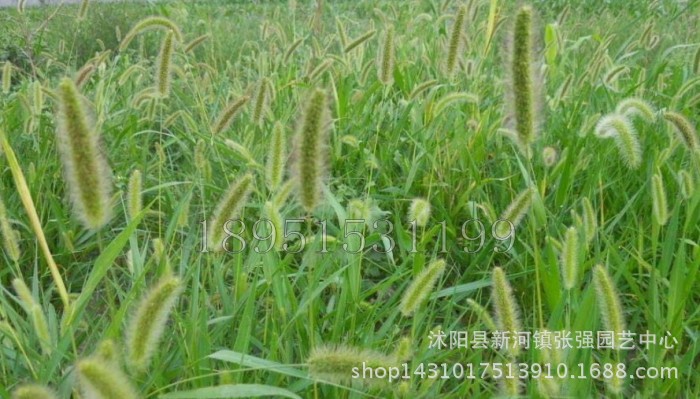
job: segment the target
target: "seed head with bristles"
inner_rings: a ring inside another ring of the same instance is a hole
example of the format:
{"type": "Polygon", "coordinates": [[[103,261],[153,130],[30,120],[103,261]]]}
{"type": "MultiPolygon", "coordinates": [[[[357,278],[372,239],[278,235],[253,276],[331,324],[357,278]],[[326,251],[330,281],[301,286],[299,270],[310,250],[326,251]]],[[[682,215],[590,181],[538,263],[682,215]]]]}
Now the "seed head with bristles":
{"type": "Polygon", "coordinates": [[[6,60],[3,66],[2,77],[2,86],[3,94],[7,94],[11,91],[12,77],[13,64],[6,60]]]}
{"type": "Polygon", "coordinates": [[[616,287],[604,266],[600,265],[596,265],[593,269],[593,282],[596,292],[596,298],[603,321],[603,326],[606,331],[613,331],[616,335],[624,331],[625,327],[622,308],[616,287]]]}
{"type": "Polygon", "coordinates": [[[667,199],[663,182],[661,175],[656,172],[652,177],[652,183],[651,187],[652,191],[652,203],[654,220],[660,225],[665,225],[668,220],[668,210],[667,199]]]}
{"type": "Polygon", "coordinates": [[[654,122],[656,118],[656,113],[653,107],[647,101],[637,98],[631,97],[633,98],[627,98],[618,103],[616,109],[616,113],[629,118],[636,117],[640,117],[646,122],[654,122]]]}
{"type": "Polygon", "coordinates": [[[600,119],[595,128],[595,135],[601,138],[614,138],[620,155],[623,159],[626,165],[631,169],[636,169],[640,166],[642,153],[641,146],[636,131],[628,118],[617,114],[609,114],[600,119]]]}
{"type": "Polygon", "coordinates": [[[284,166],[287,156],[287,148],[285,128],[280,122],[276,122],[273,128],[272,135],[272,142],[269,151],[266,164],[266,181],[269,189],[273,192],[277,190],[282,181],[284,173],[284,166]]]}
{"type": "Polygon", "coordinates": [[[678,112],[668,111],[663,114],[664,118],[673,124],[686,147],[692,151],[699,148],[699,139],[696,130],[687,118],[678,112]]]}
{"type": "Polygon", "coordinates": [[[500,221],[495,229],[499,237],[504,237],[508,235],[508,231],[510,227],[507,222],[511,223],[514,229],[517,227],[529,210],[533,202],[535,194],[535,188],[527,188],[519,193],[517,197],[513,200],[499,218],[500,221]]]}
{"type": "Polygon", "coordinates": [[[47,387],[42,385],[36,384],[27,384],[17,387],[13,392],[11,398],[14,399],[57,399],[57,396],[54,391],[47,387]]]}
{"type": "Polygon", "coordinates": [[[243,96],[230,103],[219,116],[219,117],[216,121],[212,126],[212,133],[216,135],[222,132],[227,129],[233,119],[240,111],[245,104],[249,101],[250,97],[248,96],[243,96]]]}
{"type": "Polygon", "coordinates": [[[687,200],[691,198],[695,191],[695,182],[693,176],[689,172],[685,170],[681,170],[678,175],[680,190],[682,197],[687,200]]]}
{"type": "Polygon", "coordinates": [[[169,31],[166,35],[162,42],[156,68],[157,73],[156,80],[157,84],[156,88],[158,93],[161,97],[166,97],[169,95],[171,86],[171,80],[172,58],[174,47],[173,39],[174,35],[172,31],[169,31]]]}
{"type": "Polygon", "coordinates": [[[128,182],[127,193],[127,205],[128,215],[131,220],[142,210],[142,179],[141,172],[136,168],[132,173],[130,177],[128,182]]]}
{"type": "Polygon", "coordinates": [[[586,244],[590,243],[596,235],[598,226],[596,214],[590,201],[588,198],[584,197],[582,201],[583,203],[583,214],[582,223],[586,244]]]}
{"type": "MultiPolygon", "coordinates": [[[[313,348],[307,360],[309,374],[313,378],[334,383],[345,383],[353,381],[353,368],[358,367],[362,367],[363,363],[369,367],[387,367],[395,365],[396,361],[391,357],[371,350],[361,349],[341,345],[337,346],[324,345],[313,348]]],[[[359,381],[366,382],[381,382],[381,379],[368,379],[359,381]]]]}
{"type": "Polygon", "coordinates": [[[214,213],[210,222],[208,234],[208,243],[211,250],[216,251],[224,250],[224,243],[222,237],[226,223],[230,220],[234,219],[245,205],[250,192],[252,191],[254,179],[252,174],[246,173],[240,180],[232,184],[220,201],[214,213]]]}
{"type": "Polygon", "coordinates": [[[151,29],[165,29],[173,33],[175,38],[178,42],[182,42],[182,34],[178,26],[172,21],[164,17],[158,16],[152,16],[141,20],[129,31],[122,41],[119,48],[120,50],[124,50],[129,44],[138,34],[151,29]]]}
{"type": "Polygon", "coordinates": [[[416,198],[411,201],[408,213],[408,221],[411,222],[415,221],[418,227],[425,227],[429,220],[431,212],[431,208],[430,203],[426,200],[422,198],[416,198]]]}
{"type": "Polygon", "coordinates": [[[460,52],[462,43],[462,34],[464,30],[465,21],[466,19],[467,9],[466,5],[460,6],[456,15],[454,21],[450,35],[445,67],[447,75],[452,75],[458,62],[460,52]]]}
{"type": "Polygon", "coordinates": [[[310,212],[317,206],[321,196],[321,185],[326,166],[326,157],[327,133],[329,122],[328,109],[325,90],[315,89],[310,95],[303,113],[294,141],[294,177],[296,182],[299,201],[306,211],[310,212]]]}
{"type": "Polygon", "coordinates": [[[44,355],[50,355],[53,350],[51,336],[49,332],[47,320],[40,304],[36,302],[29,289],[22,279],[17,278],[12,281],[12,284],[19,298],[21,303],[33,325],[35,333],[39,341],[41,350],[44,355]]]}
{"type": "MultiPolygon", "coordinates": [[[[494,305],[494,313],[497,327],[502,331],[509,332],[512,338],[516,333],[522,330],[520,322],[518,308],[510,285],[504,272],[501,267],[495,267],[492,273],[492,298],[494,305]]],[[[520,347],[511,344],[508,348],[509,353],[514,357],[519,353],[520,347]]]]}
{"type": "Polygon", "coordinates": [[[92,229],[98,229],[108,222],[112,214],[110,203],[111,189],[111,171],[99,147],[98,136],[95,126],[88,116],[83,101],[73,81],[68,78],[64,78],[59,85],[58,90],[59,103],[57,137],[58,148],[64,169],[64,173],[75,213],[85,227],[92,229]]]}
{"type": "Polygon", "coordinates": [[[562,279],[565,290],[570,290],[574,288],[578,280],[579,270],[579,262],[578,258],[579,254],[579,233],[575,227],[569,227],[566,232],[563,248],[560,256],[560,260],[562,279]]]}
{"type": "Polygon", "coordinates": [[[378,61],[379,68],[378,69],[378,79],[385,85],[389,85],[393,83],[394,61],[395,54],[394,31],[393,25],[386,28],[378,61]]]}
{"type": "Polygon", "coordinates": [[[0,197],[0,233],[3,237],[3,246],[6,253],[11,260],[15,262],[19,260],[21,254],[19,244],[19,233],[11,226],[4,203],[0,197]]]}
{"type": "Polygon", "coordinates": [[[376,34],[376,30],[370,30],[357,38],[348,43],[344,48],[344,53],[347,54],[353,50],[357,48],[362,44],[373,37],[376,34]]]}
{"type": "Polygon", "coordinates": [[[445,260],[438,259],[430,263],[426,269],[416,276],[404,293],[400,306],[400,310],[404,316],[409,316],[416,312],[416,311],[425,300],[435,285],[438,280],[445,270],[445,260]]]}
{"type": "Polygon", "coordinates": [[[148,289],[128,325],[126,340],[127,356],[128,364],[139,371],[144,371],[148,366],[164,331],[165,325],[173,307],[182,289],[181,279],[167,274],[155,286],[148,289]]]}
{"type": "Polygon", "coordinates": [[[131,382],[121,369],[116,365],[98,357],[90,357],[77,362],[76,367],[78,384],[84,397],[92,399],[138,399],[139,395],[131,382]]]}

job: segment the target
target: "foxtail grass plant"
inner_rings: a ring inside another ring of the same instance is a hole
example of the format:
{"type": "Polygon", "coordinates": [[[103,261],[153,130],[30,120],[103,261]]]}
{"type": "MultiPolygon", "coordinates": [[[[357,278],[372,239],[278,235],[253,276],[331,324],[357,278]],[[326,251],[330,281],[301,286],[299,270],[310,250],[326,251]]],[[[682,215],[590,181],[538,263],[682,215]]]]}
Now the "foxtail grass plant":
{"type": "Polygon", "coordinates": [[[252,174],[246,172],[237,182],[233,182],[220,201],[210,221],[208,228],[208,244],[210,249],[214,251],[223,251],[225,242],[222,239],[225,227],[227,222],[236,218],[241,210],[246,206],[247,199],[253,188],[254,179],[252,174]]]}
{"type": "Polygon", "coordinates": [[[392,85],[393,80],[395,57],[394,26],[388,26],[385,31],[379,56],[378,63],[378,79],[385,85],[392,85]]]}
{"type": "Polygon", "coordinates": [[[459,6],[459,8],[453,22],[452,29],[450,34],[445,67],[446,73],[449,77],[453,74],[456,66],[458,64],[459,56],[461,52],[462,42],[462,36],[464,29],[467,11],[466,5],[459,6]]]}
{"type": "Polygon", "coordinates": [[[694,151],[699,148],[699,141],[697,133],[694,127],[686,117],[679,113],[671,111],[666,111],[663,115],[664,119],[672,123],[683,143],[689,150],[694,151]]]}
{"type": "Polygon", "coordinates": [[[74,213],[85,227],[91,229],[99,229],[109,222],[112,215],[111,202],[111,170],[104,156],[99,147],[99,134],[94,123],[88,116],[86,106],[73,81],[65,77],[58,86],[59,101],[58,112],[57,143],[71,200],[73,204],[74,213]]]}
{"type": "Polygon", "coordinates": [[[425,199],[421,198],[416,198],[411,201],[407,216],[409,223],[415,222],[418,227],[426,227],[431,215],[431,206],[429,202],[425,199]]]}
{"type": "Polygon", "coordinates": [[[221,113],[216,121],[212,126],[212,133],[217,135],[228,129],[233,119],[241,110],[244,105],[249,101],[250,97],[248,96],[243,96],[230,103],[221,113]]]}
{"type": "Polygon", "coordinates": [[[39,342],[42,353],[46,356],[50,356],[53,349],[53,345],[49,331],[47,319],[39,303],[36,302],[29,289],[22,279],[17,278],[12,281],[12,284],[18,296],[23,307],[32,323],[34,330],[39,342]]]}
{"type": "Polygon", "coordinates": [[[560,257],[560,263],[563,285],[566,290],[571,290],[576,287],[578,279],[579,271],[579,233],[575,227],[569,227],[566,232],[562,251],[560,257]]]}
{"type": "Polygon", "coordinates": [[[656,120],[656,112],[650,103],[642,99],[633,97],[631,98],[627,98],[618,103],[616,109],[616,113],[629,118],[636,117],[640,117],[646,122],[651,123],[656,120]]]}
{"type": "Polygon", "coordinates": [[[668,210],[667,199],[663,181],[661,176],[659,173],[655,173],[652,177],[652,182],[651,186],[652,192],[652,204],[654,220],[660,225],[665,225],[668,220],[668,210]]]}
{"type": "Polygon", "coordinates": [[[640,166],[642,158],[642,152],[640,143],[635,129],[627,117],[617,114],[609,114],[601,118],[598,122],[595,128],[595,135],[601,138],[614,138],[618,151],[626,166],[631,169],[636,169],[640,166]]]}
{"type": "Polygon", "coordinates": [[[180,279],[171,275],[166,275],[154,286],[147,289],[136,310],[129,322],[126,337],[127,361],[130,366],[141,372],[145,371],[149,365],[163,334],[169,316],[183,287],[180,279]]]}
{"type": "Polygon", "coordinates": [[[285,128],[280,122],[276,122],[272,131],[272,141],[267,158],[265,173],[265,175],[268,188],[272,193],[278,190],[284,176],[284,167],[287,156],[287,142],[285,128]]]}
{"type": "MultiPolygon", "coordinates": [[[[494,306],[493,310],[496,321],[496,325],[500,331],[509,332],[511,337],[515,337],[518,332],[523,331],[520,320],[519,312],[511,286],[508,281],[505,273],[501,267],[495,267],[492,273],[492,298],[494,306]]],[[[509,345],[507,351],[512,357],[516,357],[519,353],[521,348],[517,345],[509,345]]]]}
{"type": "Polygon", "coordinates": [[[159,16],[152,16],[141,20],[125,35],[120,45],[119,49],[122,50],[126,49],[133,39],[139,34],[145,31],[155,29],[164,29],[173,33],[174,37],[178,42],[182,42],[182,34],[178,26],[172,20],[159,16]]]}
{"type": "Polygon", "coordinates": [[[3,94],[7,94],[10,92],[12,83],[12,76],[13,66],[10,61],[5,61],[3,66],[2,77],[2,88],[3,94]]]}
{"type": "Polygon", "coordinates": [[[529,210],[532,205],[535,194],[535,189],[529,187],[519,193],[500,216],[499,221],[496,227],[496,233],[500,238],[508,236],[510,228],[510,224],[512,224],[513,229],[516,229],[529,210]]]}
{"type": "Polygon", "coordinates": [[[304,209],[310,214],[319,203],[322,191],[321,187],[326,165],[326,150],[329,121],[328,109],[325,90],[315,89],[311,93],[308,99],[298,127],[294,141],[295,146],[294,153],[293,175],[296,181],[298,198],[304,209]]]}
{"type": "Polygon", "coordinates": [[[439,259],[430,263],[427,268],[415,277],[404,293],[401,301],[400,308],[401,312],[405,317],[414,314],[432,291],[439,278],[441,277],[445,270],[445,260],[439,259]]]}
{"type": "Polygon", "coordinates": [[[127,209],[129,218],[132,219],[141,212],[143,206],[142,197],[142,179],[141,172],[136,168],[131,174],[128,182],[127,191],[127,209]]]}
{"type": "Polygon", "coordinates": [[[603,265],[596,265],[593,269],[593,283],[596,293],[596,299],[603,322],[603,327],[605,331],[613,331],[616,335],[625,330],[625,325],[622,307],[617,290],[611,278],[606,269],[603,265]]]}
{"type": "Polygon", "coordinates": [[[396,361],[391,357],[372,350],[362,349],[341,345],[335,346],[324,345],[313,348],[307,359],[307,362],[309,374],[312,378],[337,384],[348,383],[356,380],[369,383],[387,381],[383,379],[372,378],[362,379],[362,374],[360,374],[360,380],[353,378],[353,368],[358,367],[362,369],[363,364],[369,367],[386,367],[395,366],[396,361]]]}
{"type": "Polygon", "coordinates": [[[3,238],[3,247],[7,255],[12,261],[17,262],[21,255],[19,243],[19,233],[11,226],[4,203],[0,197],[0,233],[3,238]]]}
{"type": "Polygon", "coordinates": [[[370,39],[376,34],[376,30],[370,30],[348,43],[344,48],[344,53],[347,54],[357,48],[370,39]]]}
{"type": "Polygon", "coordinates": [[[680,189],[681,194],[683,198],[687,200],[691,198],[695,191],[695,182],[693,176],[689,172],[685,170],[681,170],[678,175],[678,182],[680,189]]]}
{"type": "Polygon", "coordinates": [[[156,89],[160,97],[169,97],[171,86],[171,79],[172,59],[174,47],[173,39],[175,35],[171,32],[168,32],[165,36],[162,42],[156,68],[157,73],[156,78],[157,86],[156,84],[156,89]]]}

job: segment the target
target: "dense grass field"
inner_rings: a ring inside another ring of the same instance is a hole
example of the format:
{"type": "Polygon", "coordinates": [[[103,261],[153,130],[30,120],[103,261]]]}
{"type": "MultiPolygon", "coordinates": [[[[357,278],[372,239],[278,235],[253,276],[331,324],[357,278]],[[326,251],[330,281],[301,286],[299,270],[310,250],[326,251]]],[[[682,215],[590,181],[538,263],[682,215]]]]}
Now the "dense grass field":
{"type": "Polygon", "coordinates": [[[575,398],[700,398],[700,135],[700,1],[601,1],[405,0],[227,2],[219,1],[83,4],[0,9],[0,237],[0,398],[488,398],[492,397],[575,398]]]}

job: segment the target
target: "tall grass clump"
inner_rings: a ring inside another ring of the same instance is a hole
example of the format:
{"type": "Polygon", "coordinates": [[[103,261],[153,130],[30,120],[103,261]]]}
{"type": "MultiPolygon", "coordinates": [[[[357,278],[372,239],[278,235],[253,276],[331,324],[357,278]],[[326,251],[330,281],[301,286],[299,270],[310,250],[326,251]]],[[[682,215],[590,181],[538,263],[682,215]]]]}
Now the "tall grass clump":
{"type": "Polygon", "coordinates": [[[229,220],[234,219],[245,205],[248,197],[253,188],[254,179],[252,174],[246,172],[239,180],[231,185],[220,201],[214,213],[210,222],[208,234],[208,244],[213,251],[220,251],[224,250],[224,243],[222,239],[225,225],[229,220]]]}
{"type": "Polygon", "coordinates": [[[447,75],[452,75],[457,64],[462,44],[462,34],[464,30],[465,20],[466,20],[467,8],[465,4],[459,7],[452,26],[452,30],[450,34],[445,67],[447,75]]]}
{"type": "Polygon", "coordinates": [[[608,114],[600,119],[595,128],[595,134],[601,138],[614,138],[619,153],[627,167],[631,169],[636,169],[640,166],[642,158],[642,152],[641,147],[636,130],[627,117],[617,114],[608,114]]]}
{"type": "Polygon", "coordinates": [[[416,311],[425,300],[434,287],[437,281],[445,270],[445,260],[439,259],[430,263],[425,270],[416,276],[404,293],[400,306],[401,313],[405,316],[409,316],[416,312],[416,311]]]}
{"type": "Polygon", "coordinates": [[[111,171],[108,164],[99,147],[99,138],[95,125],[89,118],[83,101],[73,81],[65,77],[58,86],[59,105],[58,110],[57,144],[75,214],[86,228],[93,229],[99,229],[110,220],[112,213],[110,201],[111,191],[111,171]]]}
{"type": "Polygon", "coordinates": [[[297,193],[301,204],[307,212],[311,212],[317,206],[321,196],[321,185],[326,166],[326,151],[327,133],[329,122],[329,115],[325,91],[320,89],[314,89],[310,95],[301,118],[294,141],[294,156],[293,173],[297,187],[297,193]]]}
{"type": "MultiPolygon", "coordinates": [[[[500,267],[495,267],[492,273],[492,298],[494,306],[494,312],[496,324],[500,331],[509,332],[511,337],[515,337],[517,332],[523,331],[521,326],[518,308],[516,302],[512,289],[502,268],[500,267]]],[[[507,351],[514,357],[518,355],[520,348],[518,345],[510,345],[507,351]]]]}
{"type": "Polygon", "coordinates": [[[167,275],[154,286],[148,289],[139,304],[135,313],[129,322],[126,339],[127,359],[129,365],[140,371],[144,371],[148,366],[164,331],[167,320],[183,287],[180,279],[171,275],[167,275]]]}
{"type": "Polygon", "coordinates": [[[599,307],[599,311],[603,321],[603,326],[606,331],[613,331],[616,335],[624,331],[625,325],[622,307],[617,290],[612,280],[604,266],[600,265],[596,265],[593,269],[593,282],[596,293],[596,299],[599,307]]]}

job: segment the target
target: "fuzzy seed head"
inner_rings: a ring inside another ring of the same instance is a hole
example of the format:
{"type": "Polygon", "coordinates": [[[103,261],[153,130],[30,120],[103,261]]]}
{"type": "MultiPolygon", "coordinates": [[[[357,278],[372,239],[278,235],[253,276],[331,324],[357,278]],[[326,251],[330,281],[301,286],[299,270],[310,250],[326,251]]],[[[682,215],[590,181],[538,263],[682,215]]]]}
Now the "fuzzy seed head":
{"type": "Polygon", "coordinates": [[[690,173],[684,170],[679,172],[678,177],[681,195],[686,200],[691,198],[695,191],[695,184],[694,179],[690,173]]]}
{"type": "Polygon", "coordinates": [[[556,149],[554,149],[554,148],[549,146],[544,148],[542,152],[542,156],[543,162],[546,167],[552,167],[557,161],[558,155],[556,149]]]}
{"type": "Polygon", "coordinates": [[[79,94],[75,85],[71,79],[64,78],[58,88],[59,103],[57,137],[58,148],[75,214],[86,228],[98,229],[108,222],[112,214],[110,203],[111,189],[111,171],[99,147],[98,136],[94,123],[89,119],[82,99],[79,94]]]}
{"type": "MultiPolygon", "coordinates": [[[[352,379],[352,371],[354,367],[362,367],[364,361],[366,366],[375,367],[386,367],[395,365],[395,360],[391,357],[371,350],[359,349],[347,346],[331,346],[325,345],[314,348],[311,352],[307,360],[309,373],[312,378],[326,381],[334,383],[347,383],[357,379],[352,379]]],[[[361,381],[367,383],[377,382],[381,383],[382,379],[373,379],[369,378],[361,381]]]]}
{"type": "Polygon", "coordinates": [[[400,306],[401,313],[405,316],[409,316],[416,312],[416,311],[426,299],[428,295],[433,289],[436,283],[445,271],[445,261],[440,259],[430,263],[426,269],[416,276],[404,293],[400,306]]]}
{"type": "Polygon", "coordinates": [[[148,366],[161,338],[168,318],[182,289],[181,279],[171,276],[166,276],[156,285],[148,290],[142,299],[128,326],[126,341],[128,363],[138,371],[145,371],[148,366]]]}
{"type": "Polygon", "coordinates": [[[136,390],[122,370],[112,363],[99,358],[87,358],[79,361],[76,365],[77,379],[84,398],[91,399],[135,399],[140,398],[136,390]]]}
{"type": "Polygon", "coordinates": [[[153,29],[165,29],[165,30],[173,33],[178,42],[182,42],[182,34],[178,26],[174,22],[164,17],[156,16],[152,16],[141,20],[129,31],[122,41],[119,48],[120,50],[124,50],[137,35],[145,31],[153,29]]]}
{"type": "Polygon", "coordinates": [[[11,398],[14,399],[56,399],[57,397],[54,391],[47,387],[42,385],[36,384],[26,384],[20,386],[13,391],[11,398]]]}
{"type": "Polygon", "coordinates": [[[408,219],[409,223],[415,221],[418,227],[425,227],[429,220],[431,213],[431,206],[429,202],[425,199],[421,198],[416,198],[411,201],[408,213],[408,219]]]}
{"type": "Polygon", "coordinates": [[[222,240],[225,226],[228,221],[236,218],[241,210],[245,207],[249,195],[252,190],[254,180],[252,174],[246,173],[239,181],[232,184],[231,185],[220,201],[214,213],[209,226],[208,241],[211,250],[216,251],[223,251],[225,242],[222,240]]]}
{"type": "Polygon", "coordinates": [[[579,270],[579,262],[578,258],[579,252],[579,233],[575,227],[569,227],[566,232],[563,248],[560,257],[561,270],[563,283],[565,290],[572,290],[576,285],[578,280],[579,270]]]}
{"type": "Polygon", "coordinates": [[[446,65],[445,66],[447,75],[452,75],[458,62],[459,55],[462,43],[462,34],[464,30],[465,20],[466,20],[467,8],[464,4],[459,8],[454,20],[450,36],[446,61],[446,65]]]}
{"type": "Polygon", "coordinates": [[[496,324],[491,316],[488,312],[487,309],[472,299],[468,297],[467,302],[470,308],[475,312],[478,317],[484,324],[488,331],[494,331],[498,330],[496,324]]]}
{"type": "Polygon", "coordinates": [[[275,192],[279,187],[284,176],[284,166],[287,156],[287,144],[286,133],[283,125],[279,122],[276,122],[273,128],[272,135],[272,141],[266,164],[266,181],[270,191],[275,192]]]}
{"type": "Polygon", "coordinates": [[[379,80],[385,85],[390,85],[393,83],[394,61],[395,46],[394,41],[394,30],[393,26],[389,26],[385,32],[378,63],[379,64],[378,75],[379,80]]]}
{"type": "MultiPolygon", "coordinates": [[[[499,267],[495,267],[492,274],[492,298],[494,305],[494,313],[496,321],[496,325],[500,331],[509,331],[511,337],[516,335],[516,332],[522,331],[519,316],[518,308],[510,285],[503,270],[499,267]]],[[[515,357],[519,352],[519,346],[509,346],[508,350],[511,355],[515,357]]]]}
{"type": "Polygon", "coordinates": [[[637,133],[629,119],[621,115],[615,114],[609,114],[600,119],[595,128],[595,134],[601,138],[614,138],[620,155],[628,168],[632,169],[636,169],[640,166],[642,153],[640,144],[637,133]]]}
{"type": "Polygon", "coordinates": [[[321,196],[321,186],[326,164],[326,150],[328,123],[329,117],[325,91],[316,88],[311,94],[306,105],[294,142],[295,146],[295,152],[294,175],[296,180],[298,197],[302,206],[307,212],[311,212],[317,206],[321,196]]]}
{"type": "Polygon", "coordinates": [[[267,109],[269,97],[271,93],[267,92],[272,88],[272,83],[267,77],[259,83],[255,93],[253,111],[251,116],[254,124],[261,126],[264,119],[265,113],[267,109]]]}
{"type": "Polygon", "coordinates": [[[212,36],[209,34],[204,34],[194,39],[185,46],[184,51],[186,53],[188,53],[192,51],[197,47],[210,38],[212,36]]]}
{"type": "Polygon", "coordinates": [[[656,120],[656,112],[649,102],[638,98],[628,98],[621,101],[616,108],[616,113],[629,118],[638,117],[642,118],[646,122],[651,123],[656,120]]]}
{"type": "Polygon", "coordinates": [[[603,326],[606,331],[612,331],[618,334],[625,330],[625,326],[622,308],[616,287],[604,266],[600,265],[596,265],[593,270],[593,282],[596,292],[596,297],[600,313],[603,320],[603,326]]]}
{"type": "Polygon", "coordinates": [[[212,127],[212,134],[219,134],[228,128],[230,124],[233,119],[241,110],[244,105],[249,101],[250,97],[246,96],[243,96],[229,104],[221,114],[217,120],[212,127]]]}
{"type": "Polygon", "coordinates": [[[668,220],[668,210],[667,199],[662,178],[660,174],[656,173],[652,176],[652,203],[654,220],[660,225],[665,225],[668,220]]]}
{"type": "Polygon", "coordinates": [[[2,86],[3,94],[7,94],[11,91],[12,77],[13,64],[6,60],[3,66],[2,79],[2,86]]]}
{"type": "Polygon", "coordinates": [[[344,53],[347,54],[351,52],[353,50],[357,48],[362,44],[370,39],[376,34],[376,30],[370,30],[354,40],[347,44],[344,48],[344,53]]]}
{"type": "Polygon", "coordinates": [[[597,232],[598,225],[596,213],[593,208],[592,204],[588,198],[584,198],[582,202],[583,202],[583,214],[582,223],[584,231],[585,239],[587,244],[591,242],[595,237],[597,232]]]}
{"type": "Polygon", "coordinates": [[[663,114],[664,118],[673,124],[686,147],[692,151],[696,150],[700,147],[697,133],[695,129],[688,119],[685,118],[682,114],[672,111],[668,111],[663,114]]]}
{"type": "Polygon", "coordinates": [[[4,203],[0,198],[0,233],[3,237],[3,243],[4,249],[7,255],[12,261],[16,262],[19,260],[21,253],[19,243],[19,232],[12,227],[8,218],[4,203]]]}
{"type": "Polygon", "coordinates": [[[173,32],[169,31],[163,40],[161,46],[156,69],[157,70],[157,74],[156,78],[157,84],[156,88],[159,95],[164,98],[169,95],[171,87],[171,63],[174,46],[173,42],[174,38],[173,32]]]}
{"type": "Polygon", "coordinates": [[[509,205],[499,218],[500,221],[495,229],[499,237],[507,237],[510,232],[511,234],[509,221],[515,230],[517,227],[528,212],[533,202],[535,192],[535,188],[528,188],[519,193],[518,195],[509,205]]]}
{"type": "Polygon", "coordinates": [[[533,12],[531,7],[524,6],[517,12],[513,34],[513,49],[511,65],[512,85],[513,109],[517,136],[523,147],[527,147],[535,140],[536,128],[533,60],[533,39],[532,28],[533,12]]]}
{"type": "Polygon", "coordinates": [[[129,218],[133,220],[142,210],[142,179],[141,172],[136,168],[132,173],[129,179],[127,191],[128,207],[127,206],[129,218]]]}

